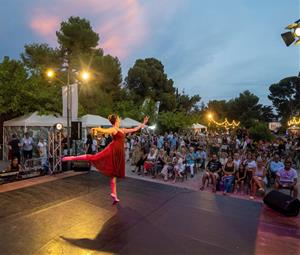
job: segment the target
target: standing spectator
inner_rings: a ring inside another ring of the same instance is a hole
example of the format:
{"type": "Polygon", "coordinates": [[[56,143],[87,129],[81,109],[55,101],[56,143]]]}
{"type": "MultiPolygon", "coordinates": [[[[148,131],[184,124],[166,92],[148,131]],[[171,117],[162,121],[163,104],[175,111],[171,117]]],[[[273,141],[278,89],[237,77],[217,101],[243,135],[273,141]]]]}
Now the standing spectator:
{"type": "Polygon", "coordinates": [[[20,160],[21,156],[20,150],[21,144],[19,140],[15,134],[13,134],[11,139],[8,144],[9,148],[9,149],[11,152],[11,157],[9,159],[17,158],[18,159],[18,163],[20,164],[20,160]]]}
{"type": "Polygon", "coordinates": [[[87,138],[85,144],[85,154],[93,154],[93,139],[90,133],[89,135],[88,133],[87,138]]]}
{"type": "Polygon", "coordinates": [[[47,145],[46,140],[45,140],[41,138],[39,140],[38,146],[37,144],[38,149],[38,153],[41,160],[42,172],[43,170],[42,174],[46,174],[48,171],[49,167],[48,163],[47,150],[47,145]]]}
{"type": "Polygon", "coordinates": [[[29,134],[27,131],[25,134],[25,136],[22,141],[23,151],[24,160],[31,159],[32,159],[33,151],[33,147],[34,143],[33,139],[29,134]]]}
{"type": "Polygon", "coordinates": [[[297,198],[298,194],[297,181],[297,172],[296,170],[292,168],[292,162],[291,158],[286,158],[284,164],[284,168],[281,169],[276,172],[277,177],[276,179],[275,188],[276,190],[285,189],[290,189],[293,193],[293,197],[296,198],[297,198]]]}

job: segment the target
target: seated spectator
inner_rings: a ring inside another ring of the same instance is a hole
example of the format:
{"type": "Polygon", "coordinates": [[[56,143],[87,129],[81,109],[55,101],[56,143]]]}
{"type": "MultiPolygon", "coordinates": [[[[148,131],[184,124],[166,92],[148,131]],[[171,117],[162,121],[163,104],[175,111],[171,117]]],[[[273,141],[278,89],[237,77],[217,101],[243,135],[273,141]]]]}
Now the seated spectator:
{"type": "Polygon", "coordinates": [[[239,153],[234,153],[234,157],[233,161],[235,166],[235,169],[239,169],[239,167],[241,163],[241,161],[239,153]]]}
{"type": "Polygon", "coordinates": [[[172,169],[173,171],[172,157],[166,154],[165,153],[164,163],[165,163],[161,172],[162,177],[163,175],[164,181],[166,181],[168,180],[169,173],[172,169]]]}
{"type": "Polygon", "coordinates": [[[138,166],[137,165],[139,161],[140,161],[143,156],[143,153],[141,149],[140,144],[137,144],[133,146],[131,160],[131,165],[135,167],[133,168],[132,172],[135,172],[138,166]]]}
{"type": "Polygon", "coordinates": [[[216,154],[214,154],[213,153],[212,158],[208,163],[206,167],[206,170],[203,176],[202,181],[202,185],[200,189],[200,190],[204,190],[204,188],[206,181],[207,180],[211,179],[212,181],[213,188],[212,189],[213,192],[216,192],[216,187],[217,181],[220,177],[220,176],[222,169],[222,165],[220,161],[218,159],[216,154]]]}
{"type": "Polygon", "coordinates": [[[207,158],[207,154],[204,148],[205,147],[200,147],[200,154],[201,164],[200,168],[203,169],[205,169],[205,163],[207,158]]]}
{"type": "Polygon", "coordinates": [[[242,164],[240,164],[236,173],[236,191],[239,190],[243,195],[244,191],[244,185],[246,177],[246,172],[247,174],[245,166],[242,164]]]}
{"type": "Polygon", "coordinates": [[[254,169],[252,173],[252,184],[251,182],[252,190],[252,196],[249,197],[252,199],[255,197],[257,189],[261,192],[263,193],[265,192],[264,188],[267,182],[266,176],[267,172],[267,171],[263,163],[263,159],[259,158],[257,160],[257,165],[254,169]]]}
{"type": "Polygon", "coordinates": [[[224,183],[224,190],[223,194],[225,195],[230,192],[231,192],[232,188],[232,185],[234,181],[235,167],[233,160],[233,159],[230,155],[227,160],[227,161],[223,167],[223,175],[222,179],[224,183]]]}
{"type": "Polygon", "coordinates": [[[144,163],[144,169],[145,173],[147,173],[153,169],[154,167],[155,162],[157,157],[156,148],[152,147],[150,150],[144,163]]]}
{"type": "Polygon", "coordinates": [[[186,158],[186,166],[190,169],[191,177],[192,179],[194,176],[194,168],[197,156],[196,152],[194,151],[194,147],[191,146],[189,149],[189,153],[187,153],[186,158]]]}
{"type": "Polygon", "coordinates": [[[145,160],[146,161],[148,153],[147,155],[146,150],[146,149],[144,145],[139,148],[140,152],[140,155],[136,155],[137,159],[138,157],[139,159],[136,164],[136,168],[135,169],[137,168],[138,169],[137,173],[138,171],[138,175],[141,175],[141,169],[144,165],[145,160]]]}
{"type": "Polygon", "coordinates": [[[176,157],[174,159],[173,157],[174,173],[175,174],[174,181],[175,184],[177,178],[178,177],[182,178],[183,176],[182,174],[184,173],[185,169],[184,159],[180,153],[176,153],[176,157]]]}
{"type": "Polygon", "coordinates": [[[298,194],[297,181],[297,172],[296,170],[292,168],[292,162],[291,158],[286,158],[284,164],[284,168],[281,169],[276,172],[277,177],[276,179],[275,188],[276,190],[285,189],[290,189],[293,193],[293,197],[296,198],[297,198],[298,194]]]}
{"type": "Polygon", "coordinates": [[[280,170],[284,168],[284,163],[280,160],[280,156],[277,154],[275,154],[269,165],[270,173],[272,178],[276,178],[276,174],[278,170],[280,170]]]}
{"type": "Polygon", "coordinates": [[[166,154],[164,150],[162,149],[160,149],[157,156],[154,166],[152,173],[152,177],[154,178],[158,175],[157,174],[161,172],[164,166],[165,162],[164,159],[165,161],[165,154],[166,154]]]}
{"type": "Polygon", "coordinates": [[[223,167],[225,164],[226,164],[228,155],[226,152],[221,152],[221,156],[219,160],[221,163],[223,167]]]}
{"type": "Polygon", "coordinates": [[[9,165],[6,167],[5,171],[8,172],[17,172],[16,177],[17,175],[17,179],[19,175],[19,171],[20,173],[22,170],[22,168],[18,161],[18,158],[16,157],[14,157],[11,161],[9,165]]]}

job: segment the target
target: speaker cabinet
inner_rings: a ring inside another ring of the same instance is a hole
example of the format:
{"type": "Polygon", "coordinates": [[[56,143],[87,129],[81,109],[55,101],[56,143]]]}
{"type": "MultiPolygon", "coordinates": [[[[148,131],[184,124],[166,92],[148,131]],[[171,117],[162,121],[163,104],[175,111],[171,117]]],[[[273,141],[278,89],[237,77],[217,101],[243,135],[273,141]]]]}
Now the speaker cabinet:
{"type": "Polygon", "coordinates": [[[91,167],[91,164],[87,161],[72,161],[72,170],[80,172],[81,171],[90,171],[91,167]]]}
{"type": "Polygon", "coordinates": [[[81,140],[82,138],[82,122],[78,121],[72,121],[71,126],[71,136],[72,140],[81,140]]]}
{"type": "Polygon", "coordinates": [[[274,190],[273,190],[266,195],[263,200],[265,204],[274,210],[279,212],[286,216],[297,216],[299,213],[300,205],[300,201],[296,198],[294,198],[281,192],[274,190]]]}

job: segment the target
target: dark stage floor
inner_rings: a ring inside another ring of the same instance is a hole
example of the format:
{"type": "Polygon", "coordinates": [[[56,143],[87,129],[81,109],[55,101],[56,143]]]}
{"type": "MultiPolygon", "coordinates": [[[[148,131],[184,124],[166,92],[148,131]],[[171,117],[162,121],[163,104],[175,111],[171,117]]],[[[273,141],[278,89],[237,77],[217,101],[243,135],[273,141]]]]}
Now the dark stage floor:
{"type": "Polygon", "coordinates": [[[122,202],[117,206],[112,206],[109,194],[109,180],[97,173],[92,172],[30,187],[0,194],[0,254],[140,254],[254,254],[256,237],[261,205],[254,202],[215,195],[204,192],[196,192],[164,185],[126,178],[119,183],[118,190],[122,202]]]}

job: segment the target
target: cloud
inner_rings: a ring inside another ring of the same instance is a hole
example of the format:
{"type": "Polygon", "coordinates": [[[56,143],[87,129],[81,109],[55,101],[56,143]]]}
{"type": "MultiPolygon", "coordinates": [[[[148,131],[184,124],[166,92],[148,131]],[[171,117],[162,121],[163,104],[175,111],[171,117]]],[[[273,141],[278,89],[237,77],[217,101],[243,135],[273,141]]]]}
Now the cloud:
{"type": "Polygon", "coordinates": [[[105,52],[123,59],[127,57],[136,47],[140,47],[146,39],[148,30],[144,8],[139,2],[138,0],[117,0],[113,1],[109,0],[72,0],[54,0],[49,4],[43,3],[34,10],[33,15],[29,22],[30,28],[38,35],[47,40],[53,41],[55,39],[55,31],[59,28],[59,24],[62,20],[66,20],[70,16],[80,16],[89,19],[93,25],[93,29],[100,34],[100,47],[104,49],[105,52]]]}
{"type": "Polygon", "coordinates": [[[58,16],[54,16],[47,14],[42,11],[37,11],[33,18],[30,21],[30,28],[34,31],[41,36],[46,38],[47,39],[48,39],[54,35],[56,30],[57,29],[59,25],[60,19],[58,16]]]}

